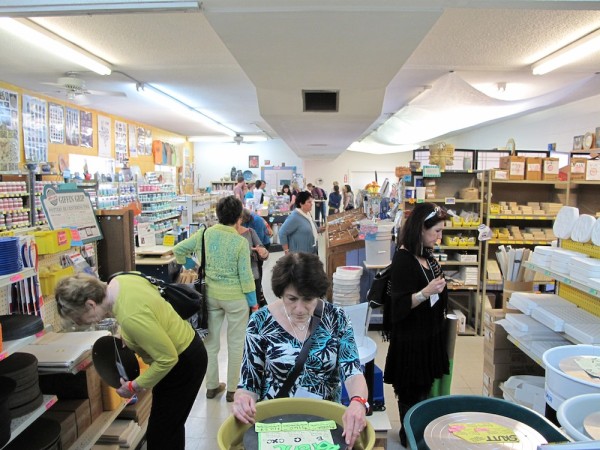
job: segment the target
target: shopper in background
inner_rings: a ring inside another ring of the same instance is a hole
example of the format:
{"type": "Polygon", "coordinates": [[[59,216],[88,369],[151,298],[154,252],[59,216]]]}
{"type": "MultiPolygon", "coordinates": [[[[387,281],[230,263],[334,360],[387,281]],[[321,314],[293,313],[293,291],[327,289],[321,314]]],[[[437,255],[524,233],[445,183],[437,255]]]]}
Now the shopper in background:
{"type": "Polygon", "coordinates": [[[314,220],[311,214],[313,203],[312,195],[307,191],[302,191],[297,194],[296,199],[295,208],[289,215],[280,228],[279,233],[279,240],[285,253],[292,252],[296,252],[317,253],[317,246],[318,230],[314,220]]]}
{"type": "MultiPolygon", "coordinates": [[[[401,230],[397,249],[393,258],[391,270],[391,303],[384,306],[383,332],[390,342],[386,359],[384,378],[385,383],[393,385],[398,402],[401,424],[408,410],[417,403],[426,399],[435,379],[449,373],[449,360],[446,348],[446,335],[444,331],[444,323],[448,298],[446,284],[441,267],[433,255],[433,248],[441,238],[445,220],[450,217],[444,210],[432,203],[422,203],[415,206],[401,230]]],[[[401,445],[406,446],[406,434],[403,427],[400,432],[401,445]]]]}
{"type": "Polygon", "coordinates": [[[118,275],[107,284],[88,274],[81,273],[62,279],[57,283],[55,294],[59,316],[72,320],[79,325],[97,323],[108,317],[115,317],[120,326],[121,336],[126,345],[140,356],[150,367],[134,380],[128,381],[121,379],[121,387],[115,392],[122,397],[127,398],[144,389],[152,389],[152,403],[147,432],[147,449],[152,450],[172,449],[185,450],[185,424],[205,375],[207,367],[207,353],[202,341],[190,324],[179,316],[167,301],[163,299],[156,288],[143,278],[135,275],[118,275]]]}
{"type": "Polygon", "coordinates": [[[198,256],[202,254],[202,244],[204,236],[206,262],[205,266],[208,309],[208,334],[204,341],[208,355],[207,386],[206,398],[211,399],[228,387],[226,398],[228,402],[233,401],[233,394],[238,382],[243,347],[244,329],[248,319],[248,307],[256,306],[257,300],[250,259],[250,249],[247,240],[238,233],[236,226],[241,218],[243,208],[241,201],[232,195],[219,200],[216,210],[219,223],[205,230],[201,229],[189,238],[176,245],[173,250],[177,262],[181,264],[194,253],[198,256]],[[224,318],[227,318],[227,333],[228,357],[227,384],[219,382],[218,354],[220,349],[220,335],[224,318]]]}
{"type": "Polygon", "coordinates": [[[327,196],[323,189],[308,182],[307,188],[313,197],[314,201],[315,211],[315,218],[316,222],[320,224],[324,224],[325,222],[326,215],[325,211],[327,196]]]}
{"type": "Polygon", "coordinates": [[[342,200],[342,196],[339,191],[339,185],[333,185],[333,191],[329,194],[328,204],[329,208],[328,215],[335,214],[339,213],[342,200]]]}
{"type": "Polygon", "coordinates": [[[255,186],[254,183],[248,183],[246,184],[246,188],[244,191],[244,198],[243,202],[246,206],[247,207],[254,209],[254,193],[253,191],[255,186]]]}
{"type": "Polygon", "coordinates": [[[336,402],[341,402],[341,382],[344,382],[351,401],[342,418],[346,443],[350,449],[366,424],[366,398],[368,393],[365,379],[361,371],[358,352],[351,323],[342,308],[323,300],[329,285],[328,278],[317,255],[302,253],[293,253],[280,258],[273,269],[272,288],[277,300],[252,315],[247,328],[240,382],[234,398],[233,415],[244,424],[255,422],[256,402],[275,398],[284,384],[306,339],[310,336],[310,323],[316,310],[321,313],[321,322],[315,330],[314,340],[300,374],[285,396],[319,398],[336,402]]]}
{"type": "MultiPolygon", "coordinates": [[[[269,253],[268,251],[271,243],[272,232],[263,218],[247,209],[243,209],[241,224],[242,228],[248,227],[258,238],[258,244],[254,243],[250,248],[259,246],[263,250],[257,249],[254,254],[251,252],[253,259],[252,264],[252,268],[255,279],[257,298],[259,306],[263,307],[266,303],[263,293],[262,286],[263,264],[268,257],[269,253]]],[[[246,239],[250,240],[246,234],[246,239]]]]}
{"type": "Polygon", "coordinates": [[[266,182],[263,180],[256,180],[255,185],[255,187],[253,191],[253,195],[255,207],[256,210],[260,208],[260,206],[263,202],[264,198],[264,190],[266,186],[266,182]]]}
{"type": "Polygon", "coordinates": [[[292,194],[290,188],[288,184],[284,184],[282,187],[280,195],[286,195],[290,197],[290,199],[292,194]]]}
{"type": "Polygon", "coordinates": [[[296,197],[300,191],[299,184],[295,181],[293,181],[290,186],[291,190],[290,209],[292,211],[295,207],[296,201],[296,197]]]}
{"type": "Polygon", "coordinates": [[[343,188],[342,187],[343,201],[343,206],[345,211],[349,210],[354,209],[354,194],[350,186],[351,185],[345,184],[343,188]]]}
{"type": "Polygon", "coordinates": [[[244,198],[245,192],[244,192],[246,184],[243,176],[238,176],[237,179],[237,183],[234,188],[233,193],[234,191],[234,196],[239,199],[243,204],[244,202],[244,198]]]}

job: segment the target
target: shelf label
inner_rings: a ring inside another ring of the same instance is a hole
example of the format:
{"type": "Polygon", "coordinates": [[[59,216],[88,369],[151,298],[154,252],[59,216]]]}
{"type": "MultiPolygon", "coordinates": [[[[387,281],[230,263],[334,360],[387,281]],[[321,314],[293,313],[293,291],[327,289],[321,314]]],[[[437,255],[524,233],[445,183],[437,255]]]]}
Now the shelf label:
{"type": "Polygon", "coordinates": [[[168,234],[163,237],[163,245],[166,246],[174,246],[175,244],[175,235],[168,234]]]}
{"type": "Polygon", "coordinates": [[[24,278],[24,276],[21,272],[10,277],[9,280],[12,283],[23,280],[24,278]]]}
{"type": "Polygon", "coordinates": [[[47,410],[51,408],[57,401],[57,397],[53,397],[45,406],[46,411],[47,410]]]}
{"type": "Polygon", "coordinates": [[[446,197],[445,200],[445,204],[452,205],[456,204],[456,199],[453,197],[446,197]]]}

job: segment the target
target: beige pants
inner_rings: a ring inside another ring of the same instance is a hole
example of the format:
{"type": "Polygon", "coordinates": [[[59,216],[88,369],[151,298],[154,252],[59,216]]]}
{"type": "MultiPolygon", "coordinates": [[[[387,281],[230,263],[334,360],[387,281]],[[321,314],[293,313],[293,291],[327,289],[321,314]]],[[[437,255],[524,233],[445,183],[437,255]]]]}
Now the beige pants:
{"type": "Polygon", "coordinates": [[[208,334],[204,341],[208,356],[208,364],[206,376],[206,389],[216,389],[219,384],[219,377],[218,356],[220,349],[220,336],[224,318],[227,318],[227,350],[228,356],[227,379],[227,391],[234,392],[238,385],[247,324],[249,315],[249,309],[246,299],[238,300],[217,300],[208,296],[208,334]]]}

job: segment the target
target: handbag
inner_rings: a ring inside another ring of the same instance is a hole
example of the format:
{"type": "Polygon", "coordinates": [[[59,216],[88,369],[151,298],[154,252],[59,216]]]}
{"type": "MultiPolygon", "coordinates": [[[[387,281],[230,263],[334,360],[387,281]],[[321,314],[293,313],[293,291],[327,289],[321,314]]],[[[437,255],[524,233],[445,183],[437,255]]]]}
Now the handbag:
{"type": "Polygon", "coordinates": [[[321,321],[323,309],[323,303],[320,301],[315,310],[311,319],[309,330],[310,330],[310,335],[308,339],[306,339],[300,353],[296,358],[294,366],[280,389],[275,397],[276,398],[281,398],[288,397],[291,388],[298,377],[304,365],[314,338],[314,333],[321,321]]]}
{"type": "Polygon", "coordinates": [[[109,277],[108,282],[117,276],[122,275],[135,275],[143,278],[153,285],[157,287],[160,294],[173,308],[183,320],[187,320],[201,311],[203,302],[205,304],[205,300],[201,295],[194,287],[187,284],[172,283],[168,283],[153,277],[145,275],[139,272],[130,272],[125,271],[115,273],[109,277]]]}
{"type": "Polygon", "coordinates": [[[369,301],[372,308],[376,308],[387,305],[391,299],[391,264],[377,272],[367,293],[367,300],[369,301]]]}
{"type": "Polygon", "coordinates": [[[204,230],[202,236],[201,263],[198,272],[197,278],[194,282],[194,288],[200,295],[202,300],[193,324],[194,328],[202,338],[208,334],[208,309],[206,292],[205,269],[205,238],[206,226],[204,225],[204,230]]]}

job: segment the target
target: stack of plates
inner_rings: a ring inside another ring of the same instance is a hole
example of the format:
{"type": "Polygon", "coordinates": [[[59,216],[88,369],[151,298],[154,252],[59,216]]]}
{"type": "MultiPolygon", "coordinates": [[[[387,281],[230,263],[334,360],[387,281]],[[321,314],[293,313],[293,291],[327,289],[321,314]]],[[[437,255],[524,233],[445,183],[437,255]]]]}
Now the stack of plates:
{"type": "Polygon", "coordinates": [[[539,266],[544,267],[549,269],[551,265],[552,257],[553,252],[558,249],[557,247],[545,246],[536,246],[533,253],[530,256],[530,262],[539,266]]]}
{"type": "Polygon", "coordinates": [[[22,261],[19,255],[19,238],[15,237],[0,237],[0,276],[15,273],[21,271],[23,267],[22,261]]]}
{"type": "Polygon", "coordinates": [[[359,266],[339,266],[333,276],[333,286],[332,301],[336,304],[343,306],[348,306],[360,303],[360,282],[363,269],[359,266]]]}
{"type": "Polygon", "coordinates": [[[43,397],[39,385],[38,365],[35,356],[25,353],[14,353],[5,359],[0,365],[0,375],[12,379],[16,382],[16,388],[9,398],[8,403],[12,418],[20,417],[31,412],[40,406],[43,402],[43,397]]]}

